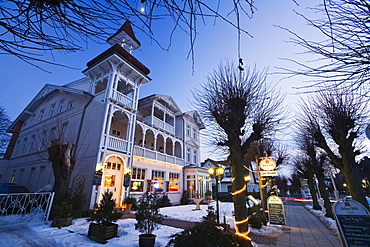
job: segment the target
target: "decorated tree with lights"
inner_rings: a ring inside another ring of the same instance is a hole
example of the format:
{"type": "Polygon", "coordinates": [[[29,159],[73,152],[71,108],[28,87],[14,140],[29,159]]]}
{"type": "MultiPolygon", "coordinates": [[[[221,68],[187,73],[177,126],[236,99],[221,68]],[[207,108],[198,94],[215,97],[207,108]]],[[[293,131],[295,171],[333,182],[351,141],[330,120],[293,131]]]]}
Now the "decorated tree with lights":
{"type": "Polygon", "coordinates": [[[246,184],[244,178],[245,172],[244,163],[245,165],[244,157],[253,142],[257,140],[272,134],[275,130],[282,118],[284,111],[282,107],[282,97],[267,84],[266,79],[266,71],[258,72],[249,68],[242,69],[232,62],[228,62],[219,64],[218,70],[214,70],[201,85],[201,89],[192,91],[195,99],[195,104],[207,128],[206,134],[210,144],[224,151],[233,178],[232,187],[234,206],[236,236],[247,241],[241,241],[241,246],[251,246],[250,239],[248,235],[248,223],[246,203],[246,184]]]}

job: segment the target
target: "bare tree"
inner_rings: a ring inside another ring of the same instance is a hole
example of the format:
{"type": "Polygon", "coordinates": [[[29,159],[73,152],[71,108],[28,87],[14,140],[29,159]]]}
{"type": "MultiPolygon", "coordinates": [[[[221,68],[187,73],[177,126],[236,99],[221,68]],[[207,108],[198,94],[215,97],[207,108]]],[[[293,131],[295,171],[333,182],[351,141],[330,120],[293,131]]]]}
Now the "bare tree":
{"type": "Polygon", "coordinates": [[[5,110],[1,105],[0,107],[0,153],[4,153],[9,142],[11,136],[6,131],[9,126],[10,126],[11,122],[11,121],[8,115],[5,111],[5,110]]]}
{"type": "Polygon", "coordinates": [[[320,86],[323,82],[354,89],[364,86],[368,87],[370,64],[370,49],[368,41],[370,33],[369,25],[370,13],[369,15],[370,2],[363,0],[323,0],[323,4],[311,9],[320,15],[319,19],[312,20],[300,14],[307,22],[311,26],[320,32],[324,36],[323,40],[308,40],[303,36],[283,28],[293,35],[292,42],[302,47],[307,51],[306,53],[318,55],[317,59],[312,59],[310,63],[302,63],[293,59],[287,59],[299,65],[299,70],[283,69],[290,75],[304,75],[314,79],[314,85],[320,86]]]}
{"type": "Polygon", "coordinates": [[[82,45],[89,40],[99,42],[106,39],[120,27],[126,20],[130,20],[135,27],[147,35],[157,43],[161,45],[155,32],[154,24],[163,25],[163,20],[173,25],[167,30],[170,41],[167,50],[170,46],[173,34],[177,29],[185,32],[189,37],[191,57],[194,53],[193,47],[197,36],[199,23],[205,24],[206,19],[220,20],[227,23],[238,31],[239,35],[244,32],[249,35],[242,27],[241,18],[246,16],[250,18],[254,12],[253,1],[241,1],[235,0],[229,1],[185,0],[181,1],[171,0],[125,0],[121,1],[111,0],[70,1],[56,0],[17,1],[11,0],[0,2],[0,48],[4,54],[14,55],[23,60],[36,66],[36,61],[58,64],[51,60],[44,60],[45,52],[59,51],[72,52],[84,49],[82,45]]]}
{"type": "Polygon", "coordinates": [[[363,121],[367,113],[366,108],[366,104],[362,97],[359,97],[347,91],[332,88],[321,91],[314,96],[309,97],[309,100],[301,104],[301,113],[298,121],[299,129],[308,135],[313,140],[315,145],[319,147],[325,151],[335,167],[341,171],[345,177],[352,195],[354,199],[362,203],[367,208],[369,207],[366,200],[364,192],[362,188],[357,165],[355,158],[361,152],[355,148],[355,141],[359,136],[363,121]]]}
{"type": "MultiPolygon", "coordinates": [[[[328,158],[326,153],[320,150],[314,145],[314,141],[310,135],[304,132],[305,130],[298,129],[296,136],[296,143],[299,149],[302,153],[300,160],[303,163],[301,165],[302,169],[308,173],[308,180],[310,189],[314,189],[314,175],[317,180],[320,193],[324,201],[324,206],[326,210],[326,217],[334,218],[334,217],[330,200],[329,195],[326,189],[327,187],[324,180],[324,166],[328,165],[328,158]]],[[[316,190],[310,192],[314,199],[314,193],[316,190]]],[[[299,166],[299,159],[296,163],[296,166],[299,166]]],[[[313,201],[317,203],[317,198],[315,195],[315,199],[313,201]]],[[[314,204],[314,208],[318,206],[314,204]]]]}
{"type": "Polygon", "coordinates": [[[201,89],[193,91],[196,106],[200,115],[207,126],[207,138],[210,142],[209,144],[223,148],[228,156],[227,160],[230,168],[233,179],[232,186],[236,227],[236,234],[241,238],[249,240],[246,203],[246,187],[244,179],[245,172],[244,163],[244,157],[253,142],[271,134],[276,128],[282,117],[282,98],[270,87],[266,84],[266,71],[259,73],[255,70],[248,68],[242,72],[238,70],[237,65],[228,62],[225,64],[220,63],[218,70],[214,70],[207,78],[206,82],[201,85],[201,89]]]}

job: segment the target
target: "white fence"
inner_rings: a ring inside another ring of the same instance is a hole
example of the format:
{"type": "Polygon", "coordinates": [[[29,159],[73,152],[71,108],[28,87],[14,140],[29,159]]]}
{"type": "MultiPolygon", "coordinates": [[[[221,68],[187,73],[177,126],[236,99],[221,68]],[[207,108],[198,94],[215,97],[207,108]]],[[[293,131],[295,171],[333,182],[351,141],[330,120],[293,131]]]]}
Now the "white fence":
{"type": "Polygon", "coordinates": [[[0,227],[5,226],[28,223],[39,222],[46,221],[49,216],[54,196],[54,192],[45,192],[41,193],[28,193],[6,194],[0,194],[0,227]]]}

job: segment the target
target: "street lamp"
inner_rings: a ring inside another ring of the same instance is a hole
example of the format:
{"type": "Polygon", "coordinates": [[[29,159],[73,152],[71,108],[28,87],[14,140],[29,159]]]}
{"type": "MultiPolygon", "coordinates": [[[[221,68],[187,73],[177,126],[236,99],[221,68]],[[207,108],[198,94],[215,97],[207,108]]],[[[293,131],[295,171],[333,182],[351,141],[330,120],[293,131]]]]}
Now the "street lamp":
{"type": "Polygon", "coordinates": [[[224,172],[224,168],[220,166],[219,167],[215,169],[211,167],[209,168],[208,169],[208,173],[209,173],[211,177],[216,179],[216,206],[217,222],[219,225],[219,209],[218,192],[218,187],[219,179],[221,180],[223,176],[224,172]]]}

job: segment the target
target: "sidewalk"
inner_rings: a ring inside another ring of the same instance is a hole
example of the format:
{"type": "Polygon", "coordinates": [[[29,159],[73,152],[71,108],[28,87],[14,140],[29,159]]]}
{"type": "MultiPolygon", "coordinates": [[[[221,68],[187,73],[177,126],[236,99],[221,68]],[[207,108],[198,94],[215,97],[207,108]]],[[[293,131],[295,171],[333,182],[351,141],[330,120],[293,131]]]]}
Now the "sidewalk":
{"type": "MultiPolygon", "coordinates": [[[[289,200],[284,202],[286,217],[286,226],[283,226],[283,234],[277,237],[260,236],[251,233],[252,241],[259,245],[257,247],[341,247],[342,245],[339,239],[322,224],[314,215],[304,208],[304,203],[292,201],[289,200]]],[[[183,229],[188,229],[194,226],[195,222],[190,222],[172,219],[165,219],[161,224],[183,229]]],[[[128,213],[130,214],[125,214],[123,218],[135,218],[134,214],[128,213]]]]}
{"type": "Polygon", "coordinates": [[[254,239],[252,238],[254,242],[264,247],[276,246],[277,247],[338,247],[342,246],[340,240],[321,223],[314,215],[304,208],[304,204],[299,202],[289,201],[284,202],[286,217],[286,223],[287,225],[282,228],[284,233],[272,241],[271,239],[258,237],[254,239]],[[260,239],[270,242],[259,241],[260,239]]]}

